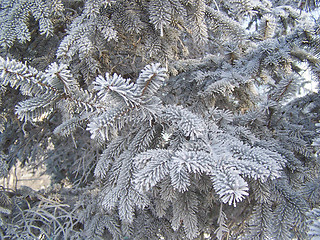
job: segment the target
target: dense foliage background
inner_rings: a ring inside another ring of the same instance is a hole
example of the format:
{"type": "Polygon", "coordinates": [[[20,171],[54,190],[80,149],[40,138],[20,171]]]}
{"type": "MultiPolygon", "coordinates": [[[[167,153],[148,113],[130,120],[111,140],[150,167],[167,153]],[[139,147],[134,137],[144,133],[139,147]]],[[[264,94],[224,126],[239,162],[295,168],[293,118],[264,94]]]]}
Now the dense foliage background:
{"type": "Polygon", "coordinates": [[[320,235],[319,133],[320,99],[317,88],[320,77],[320,40],[318,0],[140,0],[133,1],[121,0],[3,0],[0,5],[0,177],[6,178],[14,166],[37,169],[42,164],[46,164],[46,173],[51,176],[51,186],[43,191],[25,187],[11,189],[1,185],[0,194],[0,239],[318,239],[320,235]]]}

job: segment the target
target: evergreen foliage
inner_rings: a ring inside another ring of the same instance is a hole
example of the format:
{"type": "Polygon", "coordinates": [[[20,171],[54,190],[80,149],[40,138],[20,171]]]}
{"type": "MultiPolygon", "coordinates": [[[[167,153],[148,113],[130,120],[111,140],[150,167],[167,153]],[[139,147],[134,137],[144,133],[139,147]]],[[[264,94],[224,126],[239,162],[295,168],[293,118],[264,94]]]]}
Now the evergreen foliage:
{"type": "Polygon", "coordinates": [[[68,0],[9,0],[0,2],[0,177],[8,177],[14,165],[37,167],[44,162],[52,183],[48,189],[36,191],[27,187],[12,189],[0,186],[0,239],[259,239],[318,239],[320,235],[319,154],[320,98],[318,92],[306,89],[305,85],[320,81],[319,32],[319,19],[315,17],[320,1],[250,0],[147,0],[132,1],[68,0]]]}

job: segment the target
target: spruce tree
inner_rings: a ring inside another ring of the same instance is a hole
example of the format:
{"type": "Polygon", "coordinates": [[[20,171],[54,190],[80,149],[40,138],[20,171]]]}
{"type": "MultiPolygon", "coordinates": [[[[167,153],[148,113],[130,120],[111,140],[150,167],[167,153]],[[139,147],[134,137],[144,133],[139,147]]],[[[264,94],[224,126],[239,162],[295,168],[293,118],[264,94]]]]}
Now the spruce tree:
{"type": "Polygon", "coordinates": [[[320,0],[281,0],[94,0],[2,0],[0,6],[0,176],[7,178],[15,165],[34,168],[45,162],[47,172],[51,177],[51,186],[43,191],[25,187],[10,189],[3,185],[0,190],[0,239],[263,239],[318,239],[320,235],[320,171],[319,157],[320,97],[316,87],[309,89],[307,85],[316,85],[320,78],[320,24],[318,9],[320,0]]]}

